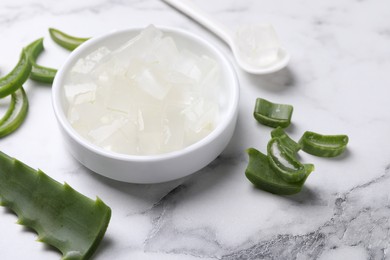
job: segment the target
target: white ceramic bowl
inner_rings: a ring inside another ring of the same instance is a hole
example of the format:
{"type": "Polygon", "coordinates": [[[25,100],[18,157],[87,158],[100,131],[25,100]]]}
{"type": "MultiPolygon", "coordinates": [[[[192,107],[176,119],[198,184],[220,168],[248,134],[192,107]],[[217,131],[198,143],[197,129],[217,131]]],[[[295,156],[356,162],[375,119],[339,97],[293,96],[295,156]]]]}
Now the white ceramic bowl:
{"type": "Polygon", "coordinates": [[[89,169],[104,176],[120,181],[136,183],[155,183],[168,181],[183,177],[193,173],[204,167],[212,161],[222,152],[229,142],[236,126],[239,95],[239,86],[236,74],[230,62],[210,43],[199,37],[181,29],[164,27],[158,27],[165,35],[173,37],[179,48],[185,48],[199,54],[205,54],[217,61],[221,69],[221,80],[222,88],[220,100],[220,117],[216,128],[207,136],[201,140],[181,150],[164,154],[145,156],[119,154],[108,151],[89,142],[79,135],[73,128],[67,119],[65,111],[67,110],[64,93],[64,81],[70,70],[77,60],[87,55],[101,46],[112,48],[118,47],[139,33],[144,28],[136,28],[113,32],[102,36],[90,39],[75,50],[57,73],[53,84],[52,99],[55,114],[59,123],[61,131],[65,139],[65,143],[73,156],[89,169]]]}

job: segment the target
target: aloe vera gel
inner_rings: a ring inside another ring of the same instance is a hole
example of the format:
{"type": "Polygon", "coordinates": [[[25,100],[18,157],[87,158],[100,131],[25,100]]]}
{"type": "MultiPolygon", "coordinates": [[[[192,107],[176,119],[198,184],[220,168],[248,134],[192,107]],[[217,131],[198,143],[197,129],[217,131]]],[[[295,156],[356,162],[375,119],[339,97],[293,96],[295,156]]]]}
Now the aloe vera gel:
{"type": "Polygon", "coordinates": [[[171,37],[153,26],[148,26],[136,36],[114,50],[103,46],[76,62],[68,75],[64,88],[66,99],[68,104],[67,117],[72,126],[80,135],[94,144],[113,152],[132,155],[150,155],[166,153],[182,149],[194,143],[207,136],[215,127],[218,120],[219,110],[218,99],[219,95],[219,65],[211,58],[184,48],[171,37]]]}

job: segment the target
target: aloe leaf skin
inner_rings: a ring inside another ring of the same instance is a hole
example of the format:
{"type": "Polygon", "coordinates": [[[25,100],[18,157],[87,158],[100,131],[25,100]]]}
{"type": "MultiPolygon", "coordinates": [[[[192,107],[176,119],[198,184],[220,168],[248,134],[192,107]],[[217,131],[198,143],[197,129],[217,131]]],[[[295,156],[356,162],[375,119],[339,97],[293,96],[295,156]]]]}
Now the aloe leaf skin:
{"type": "Polygon", "coordinates": [[[89,259],[97,248],[104,235],[109,223],[111,215],[111,209],[102,201],[98,198],[94,201],[76,191],[67,184],[62,185],[41,171],[33,169],[23,163],[0,152],[0,201],[2,205],[8,207],[17,214],[19,223],[28,227],[36,231],[38,235],[38,240],[48,244],[58,249],[63,255],[62,259],[71,260],[89,259]]]}
{"type": "Polygon", "coordinates": [[[21,87],[23,83],[27,80],[30,74],[32,67],[30,60],[29,60],[27,52],[23,50],[20,56],[19,60],[17,64],[13,69],[13,70],[6,75],[4,77],[0,78],[0,98],[6,97],[14,92],[19,88],[21,87]]]}
{"type": "Polygon", "coordinates": [[[311,169],[314,170],[314,166],[312,164],[309,168],[303,164],[296,158],[296,154],[291,154],[290,150],[286,149],[281,142],[279,138],[275,137],[270,140],[267,146],[267,153],[270,165],[279,176],[283,179],[288,182],[298,182],[307,177],[311,172],[307,172],[307,169],[311,169]]]}
{"type": "Polygon", "coordinates": [[[14,111],[16,104],[16,99],[11,97],[11,99],[8,107],[6,111],[3,115],[0,120],[0,126],[2,125],[10,118],[14,111]]]}
{"type": "Polygon", "coordinates": [[[271,137],[274,138],[279,138],[279,140],[283,146],[284,147],[292,153],[290,154],[295,154],[301,149],[301,145],[289,137],[282,127],[278,127],[277,128],[271,131],[271,137]]]}
{"type": "Polygon", "coordinates": [[[249,162],[246,169],[245,174],[249,181],[250,181],[258,188],[271,193],[281,195],[290,195],[295,194],[301,191],[303,185],[309,175],[308,173],[303,179],[298,182],[292,183],[286,181],[278,175],[270,165],[268,157],[259,151],[253,148],[248,148],[247,152],[249,156],[249,162]]]}
{"type": "Polygon", "coordinates": [[[285,128],[289,126],[291,122],[291,119],[293,111],[293,106],[286,104],[281,104],[273,103],[267,100],[261,98],[257,98],[256,100],[254,112],[253,114],[255,119],[260,123],[274,128],[279,127],[285,128]]]}
{"type": "Polygon", "coordinates": [[[29,103],[28,104],[28,99],[23,87],[21,87],[11,94],[11,101],[8,110],[0,121],[0,138],[8,135],[15,131],[23,122],[27,115],[29,103]]]}
{"type": "Polygon", "coordinates": [[[49,28],[49,32],[52,39],[55,42],[62,47],[71,51],[72,51],[84,42],[90,39],[91,38],[85,38],[75,37],[67,34],[57,29],[51,28],[49,28]]]}
{"type": "Polygon", "coordinates": [[[303,135],[299,141],[303,151],[316,156],[323,157],[334,157],[338,156],[344,152],[347,146],[349,139],[347,135],[324,135],[309,131],[306,131],[303,135]]]}
{"type": "Polygon", "coordinates": [[[55,69],[38,65],[36,61],[38,57],[44,49],[43,44],[43,38],[40,38],[29,44],[26,48],[31,64],[32,62],[32,67],[31,71],[30,76],[31,79],[39,82],[48,83],[52,83],[57,72],[57,70],[55,69]]]}

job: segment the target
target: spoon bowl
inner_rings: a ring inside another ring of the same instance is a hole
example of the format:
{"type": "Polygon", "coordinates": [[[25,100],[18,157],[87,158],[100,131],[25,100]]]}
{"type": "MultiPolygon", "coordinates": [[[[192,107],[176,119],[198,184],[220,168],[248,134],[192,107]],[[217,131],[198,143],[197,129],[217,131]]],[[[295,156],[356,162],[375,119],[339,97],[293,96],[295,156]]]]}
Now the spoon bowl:
{"type": "Polygon", "coordinates": [[[283,48],[279,48],[278,52],[278,56],[276,60],[268,65],[264,66],[257,66],[250,64],[243,59],[235,40],[230,31],[222,24],[217,21],[194,5],[190,2],[185,0],[163,0],[168,4],[187,15],[194,20],[199,23],[212,32],[228,44],[231,49],[236,60],[238,65],[245,71],[252,74],[267,74],[275,72],[285,67],[288,63],[290,59],[289,53],[283,48]]]}
{"type": "Polygon", "coordinates": [[[233,54],[234,55],[237,62],[240,67],[247,72],[253,74],[269,74],[280,70],[286,66],[289,62],[290,58],[290,54],[283,48],[278,49],[278,55],[277,60],[276,60],[272,63],[266,66],[254,66],[245,61],[241,56],[237,48],[238,47],[233,46],[232,48],[233,54]]]}

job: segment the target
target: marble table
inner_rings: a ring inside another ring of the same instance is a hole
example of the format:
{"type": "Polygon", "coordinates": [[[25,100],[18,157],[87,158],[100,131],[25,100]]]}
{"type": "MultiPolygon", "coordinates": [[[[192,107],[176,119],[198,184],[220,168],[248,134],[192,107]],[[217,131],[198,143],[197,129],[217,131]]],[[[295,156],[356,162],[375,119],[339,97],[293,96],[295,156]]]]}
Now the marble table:
{"type": "MultiPolygon", "coordinates": [[[[388,106],[390,98],[390,8],[387,0],[273,1],[230,0],[220,1],[193,0],[196,4],[233,30],[237,25],[258,22],[270,22],[275,26],[283,46],[291,52],[292,60],[287,68],[271,75],[257,76],[247,74],[237,67],[227,46],[202,27],[158,0],[94,0],[76,1],[22,0],[16,1],[2,0],[0,4],[0,72],[3,76],[15,63],[22,47],[39,37],[44,37],[45,52],[39,60],[40,64],[58,68],[70,54],[54,44],[48,34],[48,27],[54,27],[78,36],[96,36],[113,30],[150,24],[174,26],[186,29],[212,42],[234,63],[240,82],[241,94],[237,127],[232,140],[222,155],[208,166],[193,175],[169,183],[142,185],[117,182],[97,175],[80,165],[65,148],[52,110],[50,86],[29,81],[25,85],[30,104],[29,116],[17,132],[0,140],[1,150],[35,168],[39,168],[58,181],[68,183],[77,190],[93,199],[97,195],[112,208],[112,218],[105,236],[93,259],[178,259],[182,260],[207,259],[390,259],[390,194],[390,114],[388,106]],[[256,96],[279,102],[294,105],[293,123],[287,130],[292,138],[297,139],[307,130],[328,134],[346,133],[350,139],[347,151],[340,158],[326,159],[301,153],[301,161],[314,163],[316,168],[299,194],[291,196],[278,196],[256,189],[245,177],[244,173],[248,160],[244,149],[254,147],[264,152],[271,128],[255,123],[252,114],[256,96]]],[[[61,255],[56,251],[36,241],[36,234],[16,224],[16,216],[4,208],[0,208],[0,259],[59,259],[61,255]]]]}

